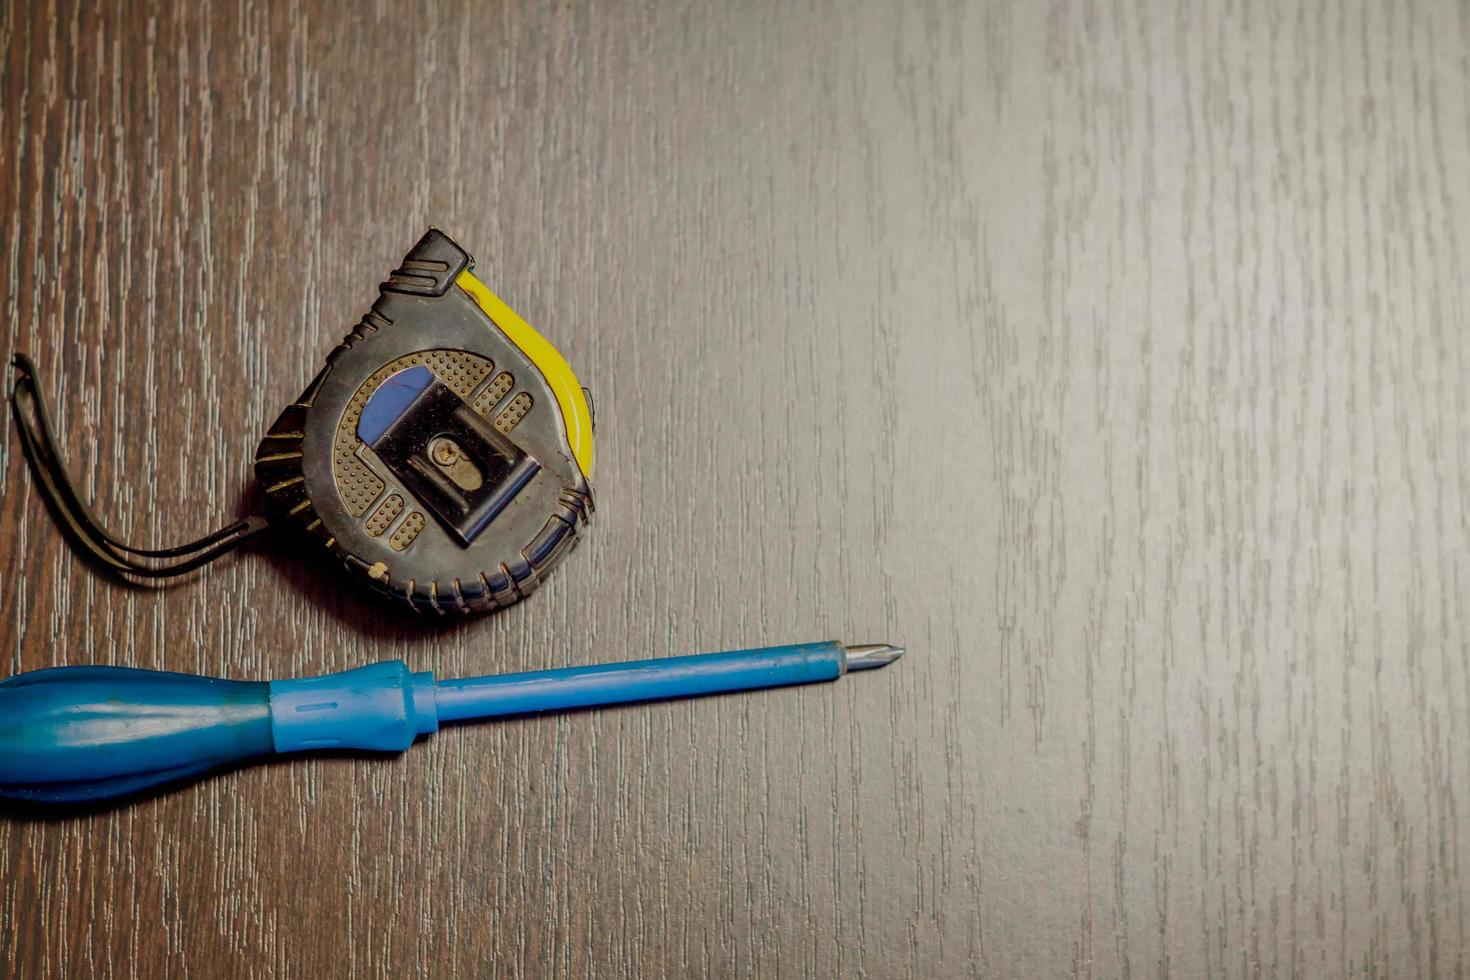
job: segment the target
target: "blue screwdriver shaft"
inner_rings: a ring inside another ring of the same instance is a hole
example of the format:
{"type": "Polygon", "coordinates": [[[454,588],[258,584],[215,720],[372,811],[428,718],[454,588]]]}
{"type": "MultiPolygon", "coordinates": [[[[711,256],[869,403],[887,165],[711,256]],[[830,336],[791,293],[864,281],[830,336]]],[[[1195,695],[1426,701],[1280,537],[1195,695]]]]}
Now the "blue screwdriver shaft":
{"type": "Polygon", "coordinates": [[[788,646],[441,681],[437,686],[436,701],[439,722],[607,705],[636,701],[690,697],[717,693],[836,680],[847,668],[847,649],[838,643],[813,643],[788,646]]]}

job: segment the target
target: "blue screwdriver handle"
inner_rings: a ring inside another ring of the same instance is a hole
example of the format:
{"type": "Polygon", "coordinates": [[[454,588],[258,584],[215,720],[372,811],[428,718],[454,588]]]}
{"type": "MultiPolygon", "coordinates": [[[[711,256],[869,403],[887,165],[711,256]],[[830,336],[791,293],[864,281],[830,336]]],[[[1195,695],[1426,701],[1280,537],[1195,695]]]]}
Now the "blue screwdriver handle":
{"type": "Polygon", "coordinates": [[[852,647],[828,642],[436,682],[431,672],[412,672],[402,661],[388,661],[320,677],[254,682],[119,667],[63,667],[24,673],[0,682],[0,797],[47,803],[79,803],[128,795],[276,753],[318,749],[354,749],[393,752],[408,748],[419,736],[435,732],[441,722],[828,681],[851,669],[883,665],[903,651],[887,646],[852,647]]]}

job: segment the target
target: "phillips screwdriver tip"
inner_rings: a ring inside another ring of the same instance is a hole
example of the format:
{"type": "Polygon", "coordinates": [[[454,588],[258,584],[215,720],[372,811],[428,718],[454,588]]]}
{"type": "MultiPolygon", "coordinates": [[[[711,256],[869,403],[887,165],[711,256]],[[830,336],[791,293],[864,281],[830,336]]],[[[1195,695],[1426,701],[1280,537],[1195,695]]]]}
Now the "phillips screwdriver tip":
{"type": "Polygon", "coordinates": [[[884,667],[905,654],[905,648],[890,644],[865,644],[846,646],[846,670],[850,671],[884,667]]]}

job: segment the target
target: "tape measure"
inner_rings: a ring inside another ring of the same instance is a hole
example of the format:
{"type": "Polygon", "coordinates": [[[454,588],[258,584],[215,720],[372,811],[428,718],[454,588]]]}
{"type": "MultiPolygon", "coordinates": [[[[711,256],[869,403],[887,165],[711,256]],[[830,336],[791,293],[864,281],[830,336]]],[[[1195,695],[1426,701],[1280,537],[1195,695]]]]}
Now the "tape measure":
{"type": "MultiPolygon", "coordinates": [[[[593,417],[590,397],[560,353],[472,274],[473,258],[443,233],[431,228],[380,287],[376,303],[334,351],[304,392],[279,415],[255,453],[255,472],[267,502],[269,523],[291,527],[322,544],[363,584],[424,612],[465,613],[505,607],[527,596],[576,544],[592,513],[593,417]]],[[[182,547],[149,550],[128,546],[106,531],[76,495],[57,450],[29,360],[18,354],[11,398],[26,454],[59,523],[88,556],[120,574],[157,579],[193,569],[261,533],[268,521],[251,517],[182,547]]]]}

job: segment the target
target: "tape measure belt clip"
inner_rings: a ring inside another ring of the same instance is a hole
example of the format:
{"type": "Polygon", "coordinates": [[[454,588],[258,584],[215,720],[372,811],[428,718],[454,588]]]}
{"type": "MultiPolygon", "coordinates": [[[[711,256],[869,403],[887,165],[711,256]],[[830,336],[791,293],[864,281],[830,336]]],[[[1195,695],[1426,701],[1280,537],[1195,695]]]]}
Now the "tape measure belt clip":
{"type": "Polygon", "coordinates": [[[358,436],[394,474],[464,546],[468,546],[539,471],[542,465],[500,432],[424,366],[414,366],[387,379],[370,398],[358,423],[358,436]]]}

